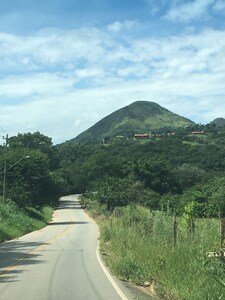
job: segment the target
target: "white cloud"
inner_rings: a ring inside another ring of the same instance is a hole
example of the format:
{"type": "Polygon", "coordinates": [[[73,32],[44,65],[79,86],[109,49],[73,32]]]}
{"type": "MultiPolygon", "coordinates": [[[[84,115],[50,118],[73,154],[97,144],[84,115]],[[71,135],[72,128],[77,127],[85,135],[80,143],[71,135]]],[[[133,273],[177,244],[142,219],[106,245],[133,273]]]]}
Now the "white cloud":
{"type": "Polygon", "coordinates": [[[214,4],[215,0],[196,0],[192,1],[184,1],[178,2],[178,5],[173,6],[167,13],[163,18],[173,22],[179,22],[186,23],[191,21],[194,20],[202,18],[207,17],[208,13],[208,8],[213,4],[214,4]]]}
{"type": "Polygon", "coordinates": [[[0,78],[0,97],[13,98],[25,98],[34,95],[44,95],[46,96],[50,94],[60,94],[68,90],[74,85],[75,79],[70,76],[66,76],[55,74],[45,73],[41,73],[35,74],[36,73],[28,75],[12,76],[0,78]]]}
{"type": "Polygon", "coordinates": [[[118,32],[123,28],[123,24],[121,22],[117,21],[113,23],[108,25],[108,27],[107,27],[109,31],[118,32]]]}
{"type": "Polygon", "coordinates": [[[222,13],[224,14],[225,12],[225,1],[223,0],[217,0],[214,6],[213,5],[213,9],[217,12],[222,13]]]}
{"type": "Polygon", "coordinates": [[[101,78],[105,75],[104,74],[103,70],[99,68],[100,69],[96,68],[95,69],[93,68],[88,68],[86,69],[78,69],[75,71],[75,75],[80,79],[95,77],[101,78]]]}
{"type": "Polygon", "coordinates": [[[130,29],[137,25],[137,22],[129,20],[125,20],[124,22],[115,21],[115,22],[108,25],[107,28],[110,31],[117,33],[124,29],[130,29]]]}
{"type": "Polygon", "coordinates": [[[0,58],[3,62],[3,64],[0,68],[4,68],[4,64],[9,67],[16,67],[22,70],[24,67],[24,61],[29,68],[29,63],[34,66],[41,68],[45,68],[59,65],[63,66],[65,63],[72,62],[77,65],[85,58],[86,61],[96,61],[96,56],[104,55],[102,46],[108,42],[104,33],[96,29],[87,29],[63,31],[59,30],[44,30],[33,36],[24,37],[22,36],[17,36],[10,34],[0,33],[0,58]]]}
{"type": "Polygon", "coordinates": [[[168,5],[168,0],[159,0],[161,1],[155,0],[143,0],[147,5],[149,9],[149,13],[154,16],[155,15],[160,13],[163,8],[167,5],[168,5]]]}
{"type": "Polygon", "coordinates": [[[11,134],[19,132],[34,131],[38,130],[52,137],[55,143],[72,138],[111,112],[138,99],[143,99],[157,102],[175,112],[203,123],[211,121],[215,117],[225,117],[225,30],[219,30],[205,29],[201,31],[173,36],[154,38],[150,37],[141,37],[133,39],[125,35],[122,40],[111,34],[108,30],[102,31],[93,28],[72,31],[46,30],[29,37],[25,37],[6,34],[0,34],[0,58],[2,62],[0,69],[10,69],[9,73],[3,72],[4,76],[0,76],[0,94],[1,126],[11,134]]]}
{"type": "Polygon", "coordinates": [[[133,66],[128,67],[124,67],[120,69],[119,68],[117,72],[119,76],[123,77],[127,77],[132,76],[137,78],[141,78],[147,75],[149,71],[149,68],[143,64],[136,64],[133,66]]]}

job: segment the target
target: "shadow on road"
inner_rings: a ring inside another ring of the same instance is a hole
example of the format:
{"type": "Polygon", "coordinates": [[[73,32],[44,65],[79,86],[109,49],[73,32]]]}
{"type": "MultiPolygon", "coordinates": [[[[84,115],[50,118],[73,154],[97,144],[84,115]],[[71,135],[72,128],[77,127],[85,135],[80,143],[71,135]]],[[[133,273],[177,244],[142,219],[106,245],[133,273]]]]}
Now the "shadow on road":
{"type": "Polygon", "coordinates": [[[18,275],[22,273],[22,270],[17,270],[16,267],[19,266],[31,265],[45,262],[39,258],[41,255],[34,253],[30,252],[41,245],[47,245],[47,243],[29,242],[12,241],[4,243],[0,244],[0,284],[4,282],[14,282],[18,281],[18,275]]]}
{"type": "Polygon", "coordinates": [[[59,206],[55,208],[56,210],[69,209],[82,209],[79,203],[77,202],[71,201],[69,200],[63,201],[61,199],[60,204],[59,206]]]}
{"type": "Polygon", "coordinates": [[[48,224],[49,226],[58,225],[73,225],[86,224],[90,224],[90,222],[76,221],[67,221],[63,222],[52,222],[48,224]]]}
{"type": "MultiPolygon", "coordinates": [[[[37,242],[28,242],[17,240],[13,240],[4,243],[0,243],[0,283],[11,282],[15,282],[19,280],[19,275],[24,272],[26,272],[26,268],[23,268],[23,266],[36,264],[45,263],[45,261],[41,259],[40,251],[36,250],[41,246],[46,246],[51,244],[47,243],[42,243],[41,241],[37,242]],[[36,253],[39,252],[39,254],[36,253]]],[[[55,208],[58,210],[65,209],[73,210],[74,209],[82,209],[78,201],[76,202],[68,200],[61,200],[59,207],[55,208]]],[[[85,225],[89,223],[84,221],[61,221],[57,222],[52,222],[48,224],[49,226],[66,225],[85,225]]]]}

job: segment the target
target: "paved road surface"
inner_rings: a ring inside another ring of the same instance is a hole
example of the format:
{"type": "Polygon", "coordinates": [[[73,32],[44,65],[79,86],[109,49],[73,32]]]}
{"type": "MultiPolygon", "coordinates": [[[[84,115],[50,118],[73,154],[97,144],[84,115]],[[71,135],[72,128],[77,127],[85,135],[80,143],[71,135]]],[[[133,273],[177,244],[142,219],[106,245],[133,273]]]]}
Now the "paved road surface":
{"type": "Polygon", "coordinates": [[[52,223],[44,229],[34,232],[15,240],[0,244],[0,300],[73,300],[115,300],[128,299],[117,292],[103,271],[96,257],[97,238],[98,232],[97,226],[89,219],[80,207],[79,203],[76,196],[68,196],[61,199],[59,209],[55,211],[52,223]]]}

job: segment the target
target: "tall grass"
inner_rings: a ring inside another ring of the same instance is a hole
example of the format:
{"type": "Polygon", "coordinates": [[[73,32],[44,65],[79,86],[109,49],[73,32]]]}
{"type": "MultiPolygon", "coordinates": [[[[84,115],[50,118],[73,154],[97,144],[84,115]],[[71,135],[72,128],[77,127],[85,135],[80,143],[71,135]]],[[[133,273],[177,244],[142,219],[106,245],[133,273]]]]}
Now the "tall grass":
{"type": "Polygon", "coordinates": [[[45,226],[51,219],[52,211],[52,207],[33,208],[29,207],[25,208],[21,208],[15,203],[11,201],[8,201],[4,203],[0,203],[0,242],[11,239],[16,238],[34,230],[40,229],[45,226]]]}
{"type": "Polygon", "coordinates": [[[177,228],[176,245],[174,245],[174,221],[173,217],[163,212],[151,212],[147,209],[139,206],[128,206],[121,211],[117,217],[110,216],[100,220],[101,240],[101,248],[107,264],[117,276],[140,285],[148,282],[155,287],[157,294],[165,299],[176,300],[214,300],[225,299],[225,289],[223,284],[225,277],[225,265],[221,258],[208,257],[207,252],[212,251],[217,251],[220,247],[219,230],[219,221],[215,219],[206,219],[196,220],[195,225],[195,233],[191,234],[184,219],[180,218],[177,219],[177,228]]]}

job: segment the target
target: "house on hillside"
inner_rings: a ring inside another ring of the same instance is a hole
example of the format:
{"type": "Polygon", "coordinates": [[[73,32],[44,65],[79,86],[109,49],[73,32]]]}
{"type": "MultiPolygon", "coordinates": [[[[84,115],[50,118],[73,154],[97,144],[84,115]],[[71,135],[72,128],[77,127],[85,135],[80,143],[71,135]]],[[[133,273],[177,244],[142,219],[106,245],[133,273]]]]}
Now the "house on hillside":
{"type": "Polygon", "coordinates": [[[134,134],[134,140],[137,139],[147,139],[151,138],[151,134],[149,133],[142,133],[138,134],[134,134]]]}
{"type": "Polygon", "coordinates": [[[204,133],[203,129],[202,131],[192,131],[191,134],[196,135],[204,134],[204,133]]]}
{"type": "Polygon", "coordinates": [[[134,134],[134,140],[137,139],[144,139],[157,138],[161,138],[165,136],[175,136],[176,134],[175,132],[165,133],[155,133],[151,134],[150,132],[148,133],[144,133],[134,134]]]}

